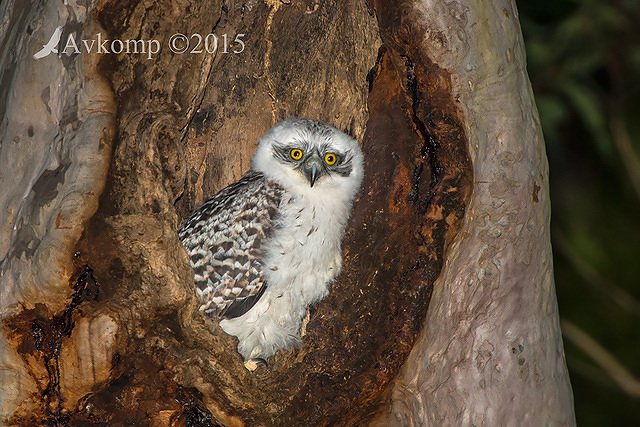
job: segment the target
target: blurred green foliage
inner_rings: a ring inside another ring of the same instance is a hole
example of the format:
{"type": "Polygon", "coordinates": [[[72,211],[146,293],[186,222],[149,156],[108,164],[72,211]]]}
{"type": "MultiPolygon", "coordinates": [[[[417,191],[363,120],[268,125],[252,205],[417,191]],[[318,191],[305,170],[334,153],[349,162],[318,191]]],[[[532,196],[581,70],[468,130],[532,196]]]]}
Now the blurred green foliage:
{"type": "MultiPolygon", "coordinates": [[[[625,367],[636,380],[640,378],[640,0],[554,0],[518,3],[527,52],[528,68],[541,118],[549,158],[552,207],[552,237],[556,283],[561,317],[576,325],[599,343],[625,367]]],[[[640,396],[624,391],[587,351],[565,335],[565,349],[574,393],[577,423],[581,426],[613,426],[640,425],[640,396]]]]}

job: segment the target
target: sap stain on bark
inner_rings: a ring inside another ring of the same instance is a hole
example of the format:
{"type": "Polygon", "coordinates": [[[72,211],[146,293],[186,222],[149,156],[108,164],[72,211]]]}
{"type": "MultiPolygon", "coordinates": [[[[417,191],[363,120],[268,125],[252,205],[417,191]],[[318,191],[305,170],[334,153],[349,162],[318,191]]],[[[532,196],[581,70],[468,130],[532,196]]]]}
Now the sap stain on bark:
{"type": "Polygon", "coordinates": [[[19,414],[13,421],[19,424],[23,422],[34,422],[34,416],[42,425],[49,426],[67,425],[73,413],[63,406],[65,399],[60,390],[60,375],[59,360],[62,343],[71,336],[76,320],[81,314],[78,308],[82,302],[95,300],[100,292],[100,287],[90,267],[82,262],[80,254],[76,253],[75,257],[76,271],[69,281],[70,286],[73,290],[71,299],[65,310],[60,313],[52,315],[45,304],[37,303],[33,309],[27,309],[11,317],[7,318],[4,322],[9,332],[9,339],[18,342],[17,349],[32,373],[34,379],[38,379],[37,375],[33,375],[34,367],[30,363],[40,363],[44,365],[47,374],[43,381],[36,381],[40,396],[41,417],[31,414],[21,419],[19,414]]]}

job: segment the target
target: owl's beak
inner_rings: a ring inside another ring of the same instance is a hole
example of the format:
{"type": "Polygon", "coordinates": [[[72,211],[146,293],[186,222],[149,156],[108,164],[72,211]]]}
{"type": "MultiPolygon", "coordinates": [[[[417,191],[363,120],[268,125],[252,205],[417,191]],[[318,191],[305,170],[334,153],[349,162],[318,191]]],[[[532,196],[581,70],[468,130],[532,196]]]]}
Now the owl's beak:
{"type": "Polygon", "coordinates": [[[309,157],[303,164],[303,171],[305,176],[310,183],[311,188],[317,180],[322,174],[322,166],[320,158],[314,154],[309,157]]]}

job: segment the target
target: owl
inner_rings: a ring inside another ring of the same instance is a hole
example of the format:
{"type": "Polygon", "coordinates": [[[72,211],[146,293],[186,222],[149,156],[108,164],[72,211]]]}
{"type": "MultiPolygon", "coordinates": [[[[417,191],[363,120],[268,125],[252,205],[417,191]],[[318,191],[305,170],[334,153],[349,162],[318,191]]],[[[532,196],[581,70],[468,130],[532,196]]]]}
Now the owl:
{"type": "Polygon", "coordinates": [[[218,322],[226,333],[238,338],[238,352],[244,357],[246,369],[253,370],[278,350],[292,347],[300,341],[299,332],[309,306],[327,296],[331,284],[342,269],[341,242],[354,200],[360,188],[363,176],[363,155],[356,141],[334,127],[316,120],[292,118],[276,125],[260,139],[249,170],[237,181],[206,201],[184,222],[179,231],[179,237],[188,254],[194,273],[196,292],[201,301],[200,311],[218,322]]]}

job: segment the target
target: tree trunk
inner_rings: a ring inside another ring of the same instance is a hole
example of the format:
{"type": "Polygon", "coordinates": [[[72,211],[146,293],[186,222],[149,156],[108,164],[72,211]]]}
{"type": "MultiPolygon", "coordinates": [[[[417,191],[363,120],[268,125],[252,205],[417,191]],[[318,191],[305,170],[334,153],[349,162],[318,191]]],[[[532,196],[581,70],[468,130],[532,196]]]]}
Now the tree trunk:
{"type": "Polygon", "coordinates": [[[514,5],[417,2],[283,2],[196,2],[188,0],[40,2],[3,2],[2,91],[0,226],[1,283],[0,418],[6,424],[64,425],[70,422],[155,425],[377,425],[573,423],[572,402],[559,331],[551,265],[547,165],[537,114],[525,70],[523,48],[514,5]],[[234,340],[197,311],[192,272],[175,233],[182,219],[198,204],[243,174],[259,137],[274,123],[292,115],[328,121],[363,142],[366,177],[344,241],[345,268],[327,298],[312,307],[301,347],[279,352],[255,374],[245,371],[234,340]],[[59,54],[33,58],[60,25],[59,54]]]}
{"type": "MultiPolygon", "coordinates": [[[[414,7],[404,23],[414,34],[415,48],[450,73],[451,94],[458,101],[473,165],[474,182],[473,191],[460,232],[448,251],[444,268],[436,283],[422,331],[393,386],[391,413],[382,415],[375,425],[574,425],[573,400],[564,358],[553,278],[550,232],[550,210],[548,168],[540,122],[526,71],[525,53],[515,3],[507,1],[485,3],[424,1],[414,7]]],[[[392,37],[399,32],[398,26],[381,27],[382,40],[392,37]]]]}

